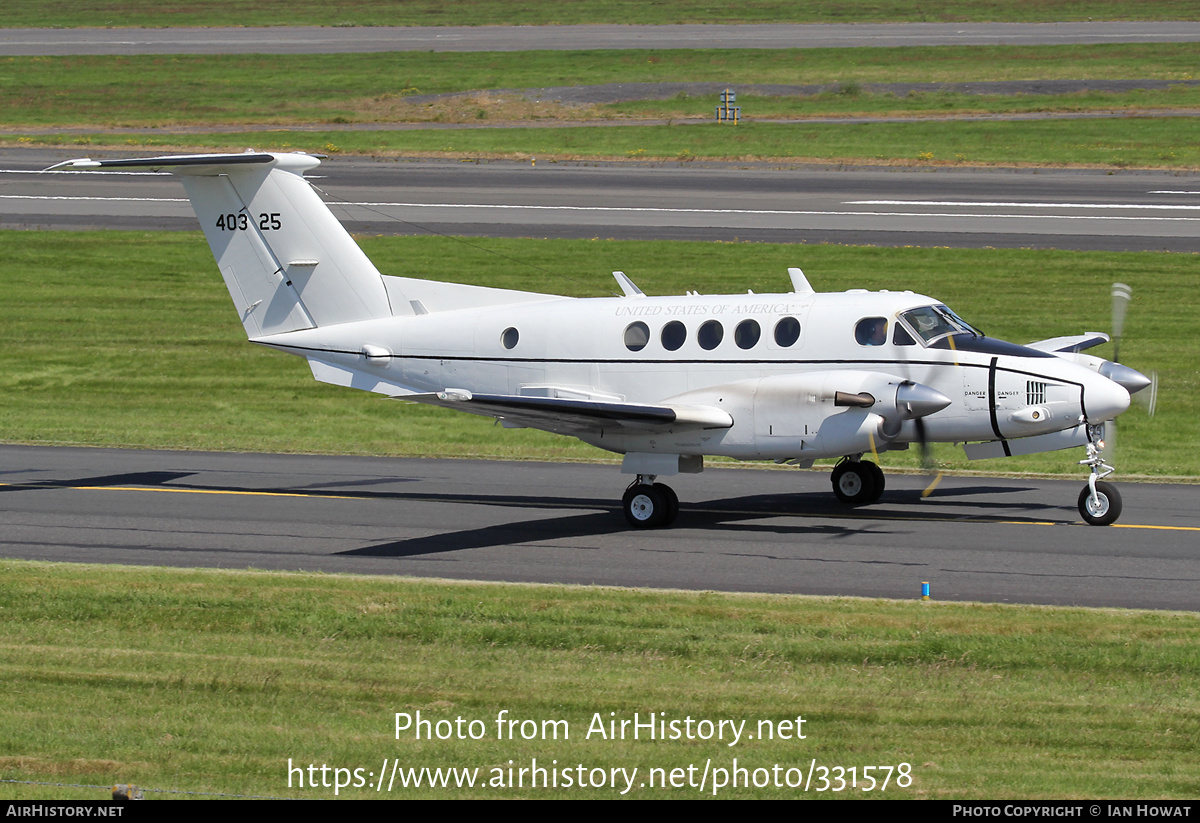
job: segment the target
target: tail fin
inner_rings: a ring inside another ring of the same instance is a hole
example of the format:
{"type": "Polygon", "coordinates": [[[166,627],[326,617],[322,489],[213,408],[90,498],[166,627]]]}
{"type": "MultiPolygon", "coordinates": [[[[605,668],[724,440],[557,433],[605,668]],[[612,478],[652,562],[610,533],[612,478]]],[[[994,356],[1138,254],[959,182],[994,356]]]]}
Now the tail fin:
{"type": "MultiPolygon", "coordinates": [[[[243,154],[196,155],[103,161],[73,160],[55,168],[100,169],[115,167],[144,167],[166,170],[180,177],[250,338],[309,328],[390,316],[392,312],[382,276],[303,177],[303,173],[318,166],[321,158],[309,155],[248,152],[243,154]]],[[[405,304],[400,313],[409,313],[405,304]]]]}

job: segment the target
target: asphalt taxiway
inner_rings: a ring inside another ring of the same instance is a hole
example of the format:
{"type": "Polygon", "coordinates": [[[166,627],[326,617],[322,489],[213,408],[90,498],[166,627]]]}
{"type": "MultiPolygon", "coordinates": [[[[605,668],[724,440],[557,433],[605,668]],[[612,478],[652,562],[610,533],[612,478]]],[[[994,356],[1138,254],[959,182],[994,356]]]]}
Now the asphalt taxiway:
{"type": "Polygon", "coordinates": [[[926,477],[893,475],[879,504],[851,510],[836,504],[825,472],[716,467],[671,481],[684,502],[674,529],[631,531],[620,512],[619,497],[627,480],[616,466],[2,446],[0,450],[0,556],[56,561],[298,570],[468,579],[918,599],[922,582],[930,582],[934,599],[1190,610],[1200,609],[1199,525],[1200,486],[1124,483],[1125,513],[1117,527],[1085,527],[1074,508],[1083,478],[1070,481],[946,477],[928,499],[921,496],[926,477]]]}
{"type": "Polygon", "coordinates": [[[1193,42],[1200,39],[1200,23],[1193,21],[1018,23],[917,23],[689,25],[449,26],[435,27],[309,27],[0,29],[0,56],[112,54],[226,54],[373,53],[403,51],[453,52],[603,49],[743,49],[832,48],[957,45],[1049,45],[1148,42],[1193,42]]]}
{"type": "MultiPolygon", "coordinates": [[[[334,157],[317,170],[314,181],[349,230],[361,233],[573,238],[733,240],[796,243],[824,242],[889,246],[1019,247],[1085,250],[1200,252],[1200,174],[1145,170],[1110,172],[1092,170],[936,169],[793,167],[731,163],[683,164],[414,161],[334,157]]],[[[116,173],[40,172],[54,163],[82,154],[75,149],[0,149],[0,228],[123,229],[197,229],[196,221],[179,182],[170,176],[143,172],[116,173]]]]}

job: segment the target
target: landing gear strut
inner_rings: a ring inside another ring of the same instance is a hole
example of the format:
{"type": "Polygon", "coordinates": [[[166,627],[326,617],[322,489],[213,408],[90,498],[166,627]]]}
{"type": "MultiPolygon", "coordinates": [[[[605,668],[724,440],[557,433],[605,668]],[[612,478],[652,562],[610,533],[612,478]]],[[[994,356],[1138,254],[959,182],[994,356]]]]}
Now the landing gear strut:
{"type": "Polygon", "coordinates": [[[679,499],[672,488],[664,484],[654,482],[657,475],[647,475],[639,474],[636,479],[625,491],[622,502],[624,514],[627,520],[633,527],[642,529],[666,527],[673,523],[679,513],[679,499]]]}
{"type": "Polygon", "coordinates": [[[1122,502],[1120,494],[1112,484],[1100,481],[1115,471],[1113,467],[1105,463],[1102,457],[1103,437],[1103,425],[1094,426],[1088,425],[1089,442],[1086,446],[1088,456],[1079,463],[1089,467],[1090,471],[1087,485],[1082,489],[1078,501],[1078,509],[1085,522],[1090,525],[1105,526],[1116,522],[1122,512],[1122,502]]]}
{"type": "Polygon", "coordinates": [[[831,478],[834,493],[842,503],[853,506],[869,504],[877,501],[884,491],[885,481],[883,471],[873,462],[847,457],[834,467],[831,478]]]}

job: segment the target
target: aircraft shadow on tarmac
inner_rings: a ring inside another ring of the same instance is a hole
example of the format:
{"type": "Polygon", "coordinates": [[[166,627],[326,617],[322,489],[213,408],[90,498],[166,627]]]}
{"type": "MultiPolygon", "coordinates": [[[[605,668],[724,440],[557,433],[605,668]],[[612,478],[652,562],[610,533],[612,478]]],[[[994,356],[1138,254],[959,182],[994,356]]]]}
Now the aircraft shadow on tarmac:
{"type": "MultiPolygon", "coordinates": [[[[385,557],[409,557],[554,540],[631,532],[620,513],[618,505],[610,498],[554,498],[543,495],[494,495],[406,492],[350,489],[354,487],[419,481],[414,478],[380,478],[312,484],[308,486],[268,488],[247,485],[182,482],[198,473],[185,471],[145,471],[62,480],[44,479],[0,486],[0,491],[110,487],[169,489],[183,491],[276,494],[403,502],[424,502],[540,510],[573,510],[570,514],[529,519],[381,543],[335,553],[342,556],[385,557]]],[[[675,530],[755,532],[809,536],[848,537],[867,531],[877,534],[893,531],[885,524],[916,521],[1029,522],[1074,522],[1074,509],[1030,500],[1028,495],[1038,489],[1028,486],[998,486],[983,483],[940,491],[926,499],[918,489],[892,489],[870,508],[850,509],[833,502],[826,491],[749,495],[684,504],[675,530]],[[1026,495],[1024,499],[1012,500],[1011,495],[1026,495]],[[840,522],[812,523],[817,519],[840,522]]]]}
{"type": "Polygon", "coordinates": [[[180,488],[171,482],[192,476],[195,472],[147,471],[98,476],[67,480],[42,479],[4,485],[0,486],[0,491],[10,492],[43,489],[94,488],[99,487],[155,487],[180,488]]]}
{"type": "MultiPolygon", "coordinates": [[[[675,528],[713,532],[755,532],[840,538],[868,532],[876,536],[894,531],[885,524],[927,520],[990,522],[1041,522],[1066,516],[1064,523],[1074,522],[1072,508],[1036,503],[995,504],[1010,509],[1001,515],[969,514],[934,510],[918,490],[888,493],[871,509],[852,510],[831,504],[827,494],[777,494],[748,496],[683,505],[675,528]],[[816,519],[848,521],[843,524],[811,523],[816,519]],[[1038,516],[1031,516],[1030,509],[1038,509],[1038,516]],[[786,522],[788,518],[800,518],[800,522],[786,522]],[[913,504],[925,504],[922,508],[912,509],[913,504]]],[[[444,502],[541,508],[603,508],[609,510],[513,522],[382,543],[337,553],[341,556],[411,557],[474,549],[503,547],[533,542],[620,533],[645,534],[631,531],[609,501],[559,499],[550,502],[544,497],[499,496],[466,498],[449,495],[436,497],[444,502]]],[[[954,491],[965,495],[1028,492],[1032,489],[977,487],[954,491]]],[[[944,498],[937,502],[977,509],[978,504],[944,498]]]]}

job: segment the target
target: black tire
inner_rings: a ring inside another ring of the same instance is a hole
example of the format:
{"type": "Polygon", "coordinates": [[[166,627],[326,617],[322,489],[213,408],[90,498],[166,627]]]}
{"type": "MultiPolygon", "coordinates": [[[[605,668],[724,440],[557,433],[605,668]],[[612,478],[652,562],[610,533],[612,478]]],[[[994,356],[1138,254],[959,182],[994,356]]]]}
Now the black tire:
{"type": "Polygon", "coordinates": [[[867,502],[873,504],[879,500],[885,489],[886,482],[883,470],[875,462],[863,462],[862,465],[868,468],[872,475],[872,479],[874,483],[874,488],[871,497],[867,502]]]}
{"type": "Polygon", "coordinates": [[[1086,484],[1080,494],[1078,501],[1078,510],[1086,523],[1096,526],[1106,526],[1116,522],[1122,511],[1122,499],[1116,487],[1106,482],[1096,482],[1095,487],[1097,500],[1093,502],[1090,487],[1086,484]]]}
{"type": "Polygon", "coordinates": [[[872,502],[875,489],[874,472],[866,467],[873,464],[860,462],[846,461],[836,465],[830,477],[834,493],[842,503],[853,506],[862,505],[872,502]]]}
{"type": "Polygon", "coordinates": [[[642,529],[657,528],[665,524],[670,510],[668,499],[659,488],[648,484],[636,484],[629,487],[624,494],[622,503],[625,516],[632,527],[642,529]]]}
{"type": "Polygon", "coordinates": [[[679,513],[680,505],[678,496],[670,486],[660,483],[654,483],[653,488],[657,489],[665,496],[667,503],[666,517],[661,526],[666,527],[672,525],[679,513]]]}

